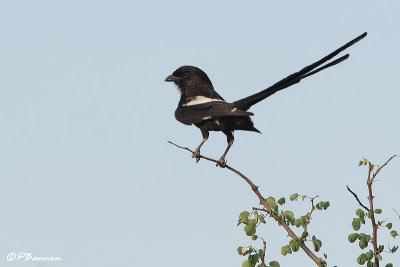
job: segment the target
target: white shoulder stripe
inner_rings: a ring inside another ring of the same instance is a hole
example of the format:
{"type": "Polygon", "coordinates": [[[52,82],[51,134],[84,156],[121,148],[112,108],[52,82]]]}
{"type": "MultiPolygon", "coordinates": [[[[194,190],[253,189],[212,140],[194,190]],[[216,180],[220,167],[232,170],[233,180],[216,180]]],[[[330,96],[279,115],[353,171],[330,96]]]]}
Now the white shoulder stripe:
{"type": "Polygon", "coordinates": [[[215,99],[202,96],[194,96],[190,101],[185,104],[182,105],[185,106],[189,106],[202,104],[210,102],[219,101],[224,101],[220,99],[215,99]]]}

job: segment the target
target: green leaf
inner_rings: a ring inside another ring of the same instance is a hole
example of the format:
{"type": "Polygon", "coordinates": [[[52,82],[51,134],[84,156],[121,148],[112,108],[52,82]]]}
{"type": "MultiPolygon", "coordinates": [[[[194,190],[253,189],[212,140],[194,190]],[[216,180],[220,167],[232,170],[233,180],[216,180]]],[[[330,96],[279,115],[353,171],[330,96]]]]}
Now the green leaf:
{"type": "Polygon", "coordinates": [[[361,239],[359,242],[359,247],[362,249],[366,248],[368,245],[368,243],[366,239],[361,239]]]}
{"type": "Polygon", "coordinates": [[[295,252],[299,251],[300,245],[301,245],[301,241],[298,239],[291,239],[291,242],[290,240],[289,245],[293,252],[295,252]]]}
{"type": "Polygon", "coordinates": [[[391,263],[389,263],[384,266],[386,267],[393,267],[393,264],[391,263]]]}
{"type": "Polygon", "coordinates": [[[368,243],[369,241],[370,243],[371,237],[370,235],[366,235],[366,239],[368,243]]]}
{"type": "Polygon", "coordinates": [[[395,253],[399,247],[400,246],[393,246],[390,250],[391,253],[395,253]]]}
{"type": "Polygon", "coordinates": [[[248,211],[244,211],[240,213],[239,218],[240,219],[247,218],[251,215],[250,214],[248,211]]]}
{"type": "Polygon", "coordinates": [[[392,228],[392,223],[387,223],[386,226],[389,230],[392,228]]]}
{"type": "Polygon", "coordinates": [[[390,235],[394,238],[396,238],[398,235],[397,231],[393,230],[390,232],[390,235]]]}
{"type": "Polygon", "coordinates": [[[242,250],[243,252],[243,247],[239,247],[238,246],[237,251],[239,255],[243,255],[242,252],[243,254],[242,250]]]}
{"type": "Polygon", "coordinates": [[[367,239],[367,235],[364,233],[360,233],[358,237],[359,240],[363,240],[364,239],[368,241],[367,239]]]}
{"type": "Polygon", "coordinates": [[[259,219],[258,213],[256,210],[253,214],[254,218],[256,222],[257,224],[259,219]]]}
{"type": "Polygon", "coordinates": [[[269,263],[270,267],[280,267],[280,264],[276,261],[272,261],[269,263]]]}
{"type": "Polygon", "coordinates": [[[308,213],[304,216],[299,217],[301,218],[303,224],[309,224],[310,222],[311,216],[310,218],[310,213],[308,213]]]}
{"type": "Polygon", "coordinates": [[[248,261],[249,260],[245,260],[242,264],[242,267],[251,267],[248,261]]]}
{"type": "Polygon", "coordinates": [[[383,213],[382,212],[382,209],[377,208],[377,209],[374,210],[374,213],[379,214],[383,213]]]}
{"type": "Polygon", "coordinates": [[[375,263],[371,261],[368,261],[367,263],[367,267],[375,267],[375,263]]]}
{"type": "Polygon", "coordinates": [[[372,211],[368,211],[367,214],[367,216],[369,219],[372,218],[373,212],[372,211]]]}
{"type": "Polygon", "coordinates": [[[379,245],[378,248],[378,252],[381,253],[382,253],[384,249],[384,245],[379,245]]]}
{"type": "Polygon", "coordinates": [[[277,211],[278,207],[278,205],[276,203],[275,199],[272,197],[268,197],[266,200],[267,204],[272,210],[277,211]]]}
{"type": "Polygon", "coordinates": [[[367,261],[373,260],[372,259],[374,255],[373,251],[371,250],[369,250],[366,254],[365,252],[366,258],[367,261]]]}
{"type": "Polygon", "coordinates": [[[298,193],[293,193],[295,194],[290,195],[290,200],[292,201],[296,201],[298,199],[299,195],[298,193]]]}
{"type": "Polygon", "coordinates": [[[254,241],[258,239],[258,236],[257,235],[253,235],[252,237],[252,241],[253,239],[254,241]]]}
{"type": "Polygon", "coordinates": [[[357,209],[356,211],[356,215],[360,218],[364,218],[365,216],[365,212],[361,209],[357,209]]]}
{"type": "Polygon", "coordinates": [[[281,253],[284,257],[285,256],[288,254],[287,250],[285,246],[281,247],[281,253]]]}
{"type": "Polygon", "coordinates": [[[367,260],[366,261],[366,256],[363,252],[358,258],[357,256],[357,263],[360,265],[364,265],[367,260]]]}
{"type": "Polygon", "coordinates": [[[292,252],[292,251],[289,245],[288,245],[281,247],[281,254],[284,256],[288,255],[286,254],[291,254],[292,252]]]}
{"type": "Polygon", "coordinates": [[[280,205],[284,205],[286,201],[284,197],[283,197],[281,198],[276,202],[280,205]]]}
{"type": "Polygon", "coordinates": [[[296,219],[294,224],[297,228],[301,226],[302,224],[302,223],[301,219],[296,219]]]}
{"type": "Polygon", "coordinates": [[[258,254],[249,254],[248,259],[249,265],[251,266],[255,266],[255,265],[258,261],[258,254]]]}
{"type": "Polygon", "coordinates": [[[244,226],[244,230],[247,236],[253,236],[256,232],[256,224],[252,223],[249,222],[249,224],[244,226]]]}
{"type": "Polygon", "coordinates": [[[293,212],[289,211],[284,211],[282,215],[291,223],[294,224],[295,220],[295,218],[293,212]]]}
{"type": "Polygon", "coordinates": [[[325,210],[330,206],[330,202],[328,201],[326,202],[323,201],[319,202],[316,206],[316,208],[319,210],[325,210]]]}
{"type": "Polygon", "coordinates": [[[261,223],[265,224],[266,223],[265,219],[263,215],[260,215],[259,218],[258,218],[261,223]]]}
{"type": "Polygon", "coordinates": [[[301,239],[303,240],[310,234],[305,230],[304,230],[301,236],[301,239]]]}
{"type": "Polygon", "coordinates": [[[367,165],[369,161],[365,158],[363,158],[363,159],[359,161],[359,166],[363,165],[367,165]]]}
{"type": "Polygon", "coordinates": [[[320,249],[322,245],[322,242],[314,236],[312,236],[312,241],[315,252],[318,252],[320,249]]]}
{"type": "Polygon", "coordinates": [[[356,231],[358,231],[361,227],[361,219],[359,218],[354,218],[352,224],[353,229],[356,231]]]}
{"type": "Polygon", "coordinates": [[[359,235],[358,233],[353,233],[349,235],[348,238],[349,242],[352,243],[353,243],[358,239],[359,235]]]}

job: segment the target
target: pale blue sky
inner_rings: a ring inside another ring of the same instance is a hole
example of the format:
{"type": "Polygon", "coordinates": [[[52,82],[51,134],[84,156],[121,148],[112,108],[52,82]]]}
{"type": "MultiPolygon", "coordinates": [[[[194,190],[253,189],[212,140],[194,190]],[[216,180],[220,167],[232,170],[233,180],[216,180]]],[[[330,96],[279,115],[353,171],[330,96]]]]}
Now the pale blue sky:
{"type": "MultiPolygon", "coordinates": [[[[328,254],[331,265],[356,266],[355,257],[361,251],[346,241],[356,203],[344,189],[347,184],[361,196],[367,193],[364,185],[366,170],[356,166],[360,158],[367,157],[379,164],[400,151],[399,101],[400,37],[400,1],[227,1],[14,1],[2,0],[0,4],[0,156],[1,266],[193,266],[240,266],[243,259],[235,252],[239,245],[262,246],[257,242],[252,242],[236,224],[239,212],[257,205],[257,200],[245,183],[233,174],[202,161],[196,164],[189,154],[167,144],[167,139],[194,148],[201,140],[200,130],[177,123],[173,115],[179,98],[177,90],[163,79],[178,67],[187,64],[198,66],[207,72],[217,91],[230,102],[258,91],[312,62],[367,30],[368,37],[349,49],[350,59],[336,67],[323,71],[253,107],[255,125],[263,134],[236,132],[236,142],[228,155],[229,163],[251,177],[265,195],[282,196],[297,192],[321,196],[321,200],[331,200],[331,208],[313,220],[311,231],[323,241],[322,252],[328,254]],[[30,252],[35,256],[58,256],[64,260],[57,264],[7,263],[5,254],[13,252],[30,252]]],[[[384,218],[393,218],[394,224],[400,228],[392,208],[400,209],[398,198],[400,162],[397,158],[386,168],[375,188],[377,206],[384,209],[384,218]]],[[[268,240],[267,260],[279,260],[282,266],[308,266],[312,262],[302,253],[282,258],[279,248],[289,241],[284,232],[273,223],[268,223],[259,234],[268,240]]],[[[225,147],[225,135],[212,132],[201,152],[218,159],[225,147]]]]}

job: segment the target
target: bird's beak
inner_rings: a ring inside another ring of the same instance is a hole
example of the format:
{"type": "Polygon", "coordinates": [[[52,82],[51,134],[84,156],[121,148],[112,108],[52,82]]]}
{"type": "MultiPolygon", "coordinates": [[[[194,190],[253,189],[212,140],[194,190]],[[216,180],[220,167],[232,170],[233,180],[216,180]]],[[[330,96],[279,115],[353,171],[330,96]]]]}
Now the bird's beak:
{"type": "Polygon", "coordinates": [[[180,78],[173,75],[170,75],[166,77],[165,80],[167,82],[175,82],[179,80],[180,80],[180,78]]]}

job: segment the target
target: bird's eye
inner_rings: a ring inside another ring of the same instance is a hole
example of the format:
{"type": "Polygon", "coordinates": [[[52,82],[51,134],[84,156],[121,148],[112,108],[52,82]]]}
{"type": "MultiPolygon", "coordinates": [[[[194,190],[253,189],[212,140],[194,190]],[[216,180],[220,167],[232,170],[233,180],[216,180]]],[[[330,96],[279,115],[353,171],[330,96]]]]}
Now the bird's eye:
{"type": "Polygon", "coordinates": [[[183,75],[185,78],[189,76],[189,72],[184,72],[183,75]]]}

